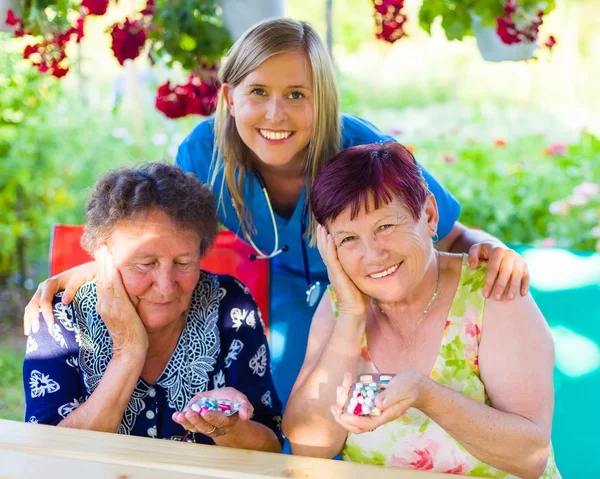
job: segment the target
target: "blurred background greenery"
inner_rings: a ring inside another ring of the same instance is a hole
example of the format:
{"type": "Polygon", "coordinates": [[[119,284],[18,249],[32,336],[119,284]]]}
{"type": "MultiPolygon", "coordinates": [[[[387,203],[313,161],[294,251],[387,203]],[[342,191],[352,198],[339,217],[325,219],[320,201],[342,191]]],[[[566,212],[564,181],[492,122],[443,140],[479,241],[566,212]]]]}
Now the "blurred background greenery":
{"type": "MultiPolygon", "coordinates": [[[[539,51],[537,61],[502,63],[484,62],[471,36],[461,42],[447,41],[438,23],[434,24],[431,36],[419,28],[416,18],[420,0],[406,0],[408,36],[392,45],[375,40],[371,0],[334,0],[333,51],[341,89],[343,110],[363,116],[413,149],[418,159],[462,202],[461,222],[483,228],[506,242],[600,252],[600,97],[596,91],[600,76],[600,2],[596,0],[557,0],[557,9],[547,16],[541,30],[541,39],[551,33],[559,40],[552,52],[539,51]]],[[[200,117],[169,120],[154,108],[155,88],[164,81],[185,79],[185,72],[159,63],[151,66],[143,56],[121,68],[110,52],[106,25],[137,2],[122,1],[108,15],[86,21],[86,35],[80,46],[71,46],[78,65],[62,81],[36,72],[22,58],[24,40],[0,35],[0,335],[0,417],[22,418],[20,375],[23,341],[20,335],[22,309],[39,281],[48,275],[47,250],[52,223],[83,223],[87,190],[103,172],[112,167],[159,159],[172,160],[178,145],[200,117]]],[[[287,15],[312,22],[325,36],[325,0],[287,0],[287,15]]]]}

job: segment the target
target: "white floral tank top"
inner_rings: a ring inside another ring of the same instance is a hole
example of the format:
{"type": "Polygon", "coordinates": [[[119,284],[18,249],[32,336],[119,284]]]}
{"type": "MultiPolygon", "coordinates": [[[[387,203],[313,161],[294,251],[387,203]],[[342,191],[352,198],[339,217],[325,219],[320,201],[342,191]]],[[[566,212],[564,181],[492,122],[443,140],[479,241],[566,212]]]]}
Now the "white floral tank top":
{"type": "MultiPolygon", "coordinates": [[[[477,477],[511,479],[517,477],[501,471],[478,460],[433,420],[416,408],[409,408],[403,416],[372,431],[358,435],[349,433],[342,451],[342,459],[354,462],[446,473],[451,473],[477,477]]],[[[430,377],[438,383],[454,389],[479,402],[489,404],[484,385],[479,376],[478,351],[485,300],[481,292],[483,287],[486,269],[485,264],[473,271],[469,266],[466,254],[463,259],[460,281],[447,319],[441,347],[430,377]]],[[[365,333],[360,350],[359,373],[373,373],[378,372],[370,357],[365,333]]],[[[560,479],[552,450],[542,479],[560,479]]]]}

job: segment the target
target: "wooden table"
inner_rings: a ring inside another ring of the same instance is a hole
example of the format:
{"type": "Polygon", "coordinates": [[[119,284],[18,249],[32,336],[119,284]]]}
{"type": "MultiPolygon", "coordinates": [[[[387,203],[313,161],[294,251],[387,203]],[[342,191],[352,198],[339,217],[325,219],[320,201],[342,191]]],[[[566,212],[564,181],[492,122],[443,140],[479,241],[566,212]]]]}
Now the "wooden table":
{"type": "Polygon", "coordinates": [[[346,462],[226,448],[170,441],[70,429],[0,420],[0,478],[81,478],[85,479],[108,478],[122,479],[155,478],[257,479],[272,478],[319,479],[444,479],[457,478],[461,476],[402,470],[395,468],[351,464],[346,462]]]}

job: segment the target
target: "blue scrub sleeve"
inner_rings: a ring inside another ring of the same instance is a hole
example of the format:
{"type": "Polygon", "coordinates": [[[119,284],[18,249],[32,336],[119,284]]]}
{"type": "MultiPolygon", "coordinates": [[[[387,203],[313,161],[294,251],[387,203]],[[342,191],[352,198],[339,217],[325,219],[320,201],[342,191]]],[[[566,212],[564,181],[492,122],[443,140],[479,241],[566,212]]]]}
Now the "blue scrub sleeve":
{"type": "Polygon", "coordinates": [[[210,118],[197,125],[181,144],[178,149],[177,155],[174,162],[185,172],[189,172],[193,173],[204,183],[210,183],[209,172],[213,156],[214,142],[214,119],[210,118]]]}

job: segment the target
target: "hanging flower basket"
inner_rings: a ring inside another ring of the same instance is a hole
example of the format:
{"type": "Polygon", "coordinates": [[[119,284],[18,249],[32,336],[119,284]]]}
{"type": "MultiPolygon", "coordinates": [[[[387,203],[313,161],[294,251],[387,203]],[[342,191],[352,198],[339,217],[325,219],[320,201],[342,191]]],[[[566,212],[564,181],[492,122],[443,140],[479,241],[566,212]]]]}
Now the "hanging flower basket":
{"type": "Polygon", "coordinates": [[[482,56],[486,61],[516,61],[532,59],[536,48],[542,45],[549,49],[553,48],[557,40],[552,35],[538,46],[539,29],[543,22],[543,17],[555,8],[555,0],[457,0],[450,2],[435,0],[423,0],[419,13],[419,25],[430,34],[433,23],[441,17],[441,26],[449,40],[461,40],[465,37],[471,35],[475,37],[482,56]]]}
{"type": "Polygon", "coordinates": [[[473,32],[480,52],[484,60],[492,62],[511,61],[523,61],[532,59],[538,44],[534,41],[522,41],[518,43],[506,44],[498,34],[497,28],[482,25],[481,18],[473,14],[472,26],[473,32]]]}

